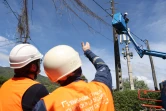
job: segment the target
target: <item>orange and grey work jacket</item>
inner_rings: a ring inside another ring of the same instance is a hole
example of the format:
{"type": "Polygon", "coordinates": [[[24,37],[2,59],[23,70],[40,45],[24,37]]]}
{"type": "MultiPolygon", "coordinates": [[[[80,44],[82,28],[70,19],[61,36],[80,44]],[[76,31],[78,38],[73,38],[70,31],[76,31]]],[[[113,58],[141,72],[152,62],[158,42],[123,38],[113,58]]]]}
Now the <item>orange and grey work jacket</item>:
{"type": "Polygon", "coordinates": [[[111,91],[112,89],[112,79],[110,71],[108,67],[101,58],[97,57],[92,51],[89,50],[85,52],[85,54],[94,65],[97,71],[95,76],[94,80],[88,83],[84,81],[80,80],[73,82],[68,85],[57,89],[49,95],[43,98],[38,102],[33,110],[34,111],[114,111],[114,104],[111,91]]]}
{"type": "Polygon", "coordinates": [[[3,84],[0,89],[0,111],[23,111],[32,110],[35,105],[40,99],[48,94],[48,92],[44,86],[33,80],[25,77],[14,77],[10,79],[3,84]]]}

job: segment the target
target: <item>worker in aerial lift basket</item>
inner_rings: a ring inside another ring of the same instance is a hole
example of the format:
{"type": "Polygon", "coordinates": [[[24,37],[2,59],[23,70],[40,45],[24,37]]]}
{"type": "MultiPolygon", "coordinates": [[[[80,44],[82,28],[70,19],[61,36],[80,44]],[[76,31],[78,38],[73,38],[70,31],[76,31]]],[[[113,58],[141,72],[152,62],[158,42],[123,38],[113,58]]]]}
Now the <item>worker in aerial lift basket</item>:
{"type": "Polygon", "coordinates": [[[14,71],[15,74],[13,78],[10,79],[3,84],[0,89],[0,111],[32,111],[33,108],[38,101],[43,97],[49,94],[47,90],[43,85],[38,83],[39,82],[33,81],[37,78],[37,74],[39,74],[40,70],[40,65],[41,59],[43,55],[39,52],[37,48],[30,44],[18,44],[20,45],[16,45],[11,51],[9,57],[10,67],[15,70],[14,71]]]}
{"type": "Polygon", "coordinates": [[[111,92],[112,88],[112,79],[109,67],[106,65],[104,61],[93,53],[90,49],[90,44],[87,42],[86,44],[82,43],[82,48],[87,58],[92,62],[96,69],[96,72],[94,80],[88,83],[82,80],[81,79],[82,72],[81,65],[81,61],[79,55],[72,47],[65,45],[60,45],[56,46],[48,51],[45,55],[44,60],[44,69],[47,75],[52,82],[55,82],[60,84],[61,86],[50,94],[43,98],[38,102],[33,110],[34,111],[114,111],[114,106],[112,94],[111,92]]]}

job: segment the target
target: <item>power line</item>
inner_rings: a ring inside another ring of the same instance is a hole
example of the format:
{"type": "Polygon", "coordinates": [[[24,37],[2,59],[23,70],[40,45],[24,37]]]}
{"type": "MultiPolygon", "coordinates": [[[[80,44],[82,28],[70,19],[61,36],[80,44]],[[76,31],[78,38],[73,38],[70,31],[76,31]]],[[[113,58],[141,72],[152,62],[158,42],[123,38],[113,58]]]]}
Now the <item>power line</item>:
{"type": "Polygon", "coordinates": [[[93,0],[94,2],[95,3],[104,11],[109,15],[112,17],[112,15],[105,9],[98,3],[94,0],[93,0]]]}
{"type": "Polygon", "coordinates": [[[95,13],[89,9],[86,5],[79,0],[74,0],[78,7],[79,6],[83,11],[84,12],[89,15],[95,18],[106,25],[111,26],[110,24],[105,21],[95,13]]]}
{"type": "Polygon", "coordinates": [[[65,6],[73,13],[83,22],[88,26],[88,28],[93,30],[94,32],[99,34],[105,38],[111,41],[114,41],[109,38],[105,36],[99,32],[94,29],[92,28],[94,27],[92,27],[83,19],[69,6],[65,1],[66,0],[63,0],[65,6]]]}
{"type": "Polygon", "coordinates": [[[17,16],[9,4],[7,0],[4,0],[4,3],[5,1],[7,5],[10,9],[16,18],[18,20],[19,20],[17,16]]]}
{"type": "Polygon", "coordinates": [[[145,43],[145,40],[143,40],[132,32],[131,33],[141,41],[145,43]]]}
{"type": "Polygon", "coordinates": [[[42,51],[31,38],[30,37],[30,41],[32,41],[32,42],[39,50],[39,51],[43,53],[42,51]]]}
{"type": "MultiPolygon", "coordinates": [[[[112,15],[105,9],[97,2],[94,0],[93,0],[94,2],[95,3],[104,11],[112,17],[114,16],[112,15]]],[[[143,40],[135,34],[132,32],[130,33],[132,34],[136,37],[141,41],[145,43],[145,40],[143,40]]],[[[114,18],[117,22],[119,21],[114,18]]],[[[127,30],[127,29],[126,28],[126,30],[127,30]]]]}
{"type": "MultiPolygon", "coordinates": [[[[96,33],[111,41],[113,42],[113,40],[100,33],[100,32],[94,29],[92,28],[94,27],[92,27],[83,19],[69,6],[66,2],[66,1],[63,0],[64,5],[75,15],[83,22],[88,26],[88,28],[92,30],[96,33]]],[[[56,1],[52,0],[55,10],[57,11],[57,6],[56,8],[55,2],[56,1]]],[[[108,26],[112,26],[111,25],[107,23],[108,26]]],[[[81,4],[81,6],[82,6],[82,5],[81,4]]],[[[72,23],[72,25],[73,25],[73,24],[72,23]]]]}
{"type": "Polygon", "coordinates": [[[53,0],[52,1],[54,5],[55,10],[57,11],[57,6],[56,8],[55,1],[53,0]]]}
{"type": "Polygon", "coordinates": [[[32,15],[33,9],[33,0],[32,1],[32,5],[31,12],[31,16],[32,26],[33,24],[33,15],[32,17],[33,13],[32,15]]]}
{"type": "Polygon", "coordinates": [[[32,11],[33,9],[33,0],[32,1],[32,11]]]}

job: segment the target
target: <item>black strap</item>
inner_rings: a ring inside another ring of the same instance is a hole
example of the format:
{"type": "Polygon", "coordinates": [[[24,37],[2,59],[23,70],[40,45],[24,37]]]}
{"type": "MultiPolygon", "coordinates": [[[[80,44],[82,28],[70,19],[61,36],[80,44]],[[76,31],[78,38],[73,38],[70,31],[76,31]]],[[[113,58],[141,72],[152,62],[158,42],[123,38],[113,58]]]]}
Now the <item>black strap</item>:
{"type": "Polygon", "coordinates": [[[35,84],[33,85],[29,88],[27,90],[24,94],[22,98],[22,103],[21,101],[23,111],[32,111],[32,110],[38,101],[45,96],[49,94],[49,93],[45,87],[41,84],[35,84]]]}

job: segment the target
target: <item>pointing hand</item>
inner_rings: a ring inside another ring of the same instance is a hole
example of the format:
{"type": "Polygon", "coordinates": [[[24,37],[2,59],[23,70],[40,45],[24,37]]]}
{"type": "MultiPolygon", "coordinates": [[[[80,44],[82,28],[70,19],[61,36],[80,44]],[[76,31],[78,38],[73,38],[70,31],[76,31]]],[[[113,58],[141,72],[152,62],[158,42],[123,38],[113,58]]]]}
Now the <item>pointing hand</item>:
{"type": "Polygon", "coordinates": [[[83,41],[81,44],[82,44],[82,48],[85,53],[86,50],[90,50],[90,46],[89,42],[85,42],[87,43],[85,45],[83,41]]]}

